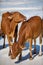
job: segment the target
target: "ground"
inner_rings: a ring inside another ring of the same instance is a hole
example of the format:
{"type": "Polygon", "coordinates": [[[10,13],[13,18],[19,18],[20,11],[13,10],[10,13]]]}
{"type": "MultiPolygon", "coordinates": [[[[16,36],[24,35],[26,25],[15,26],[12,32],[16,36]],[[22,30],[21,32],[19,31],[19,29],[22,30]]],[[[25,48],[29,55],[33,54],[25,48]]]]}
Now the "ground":
{"type": "MultiPolygon", "coordinates": [[[[43,45],[42,48],[42,56],[40,56],[38,55],[40,47],[39,46],[39,38],[36,39],[36,54],[33,54],[33,60],[30,60],[29,57],[29,45],[27,41],[26,46],[26,47],[22,52],[22,60],[20,61],[18,61],[18,56],[16,59],[12,60],[8,55],[9,47],[8,48],[8,43],[7,38],[5,42],[6,44],[6,48],[2,49],[3,41],[2,37],[1,39],[0,37],[0,65],[43,65],[43,45]]],[[[32,54],[34,51],[34,43],[33,41],[32,50],[32,54]]],[[[42,40],[42,45],[43,43],[43,38],[42,40]]]]}

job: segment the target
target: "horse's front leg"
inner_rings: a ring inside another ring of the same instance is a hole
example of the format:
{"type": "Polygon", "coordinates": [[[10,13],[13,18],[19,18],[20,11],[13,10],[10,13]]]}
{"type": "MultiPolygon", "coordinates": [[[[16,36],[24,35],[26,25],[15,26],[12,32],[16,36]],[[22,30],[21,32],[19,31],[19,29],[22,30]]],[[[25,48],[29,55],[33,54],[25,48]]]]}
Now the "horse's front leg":
{"type": "Polygon", "coordinates": [[[14,42],[18,41],[17,40],[17,34],[15,32],[15,36],[13,37],[15,37],[14,42]]]}
{"type": "Polygon", "coordinates": [[[30,45],[30,60],[32,60],[32,39],[29,39],[30,45]]]}
{"type": "Polygon", "coordinates": [[[22,51],[21,51],[19,56],[19,60],[23,59],[22,58],[22,51]]]}
{"type": "Polygon", "coordinates": [[[12,43],[11,42],[11,38],[8,36],[9,48],[9,54],[8,54],[10,57],[11,53],[12,43]]]}
{"type": "Polygon", "coordinates": [[[43,55],[42,54],[42,34],[40,34],[40,40],[39,38],[40,42],[40,47],[39,56],[43,55]]]}
{"type": "Polygon", "coordinates": [[[4,38],[3,48],[5,48],[5,35],[1,36],[4,38]]]}
{"type": "Polygon", "coordinates": [[[36,39],[34,37],[34,54],[36,54],[36,39]]]}

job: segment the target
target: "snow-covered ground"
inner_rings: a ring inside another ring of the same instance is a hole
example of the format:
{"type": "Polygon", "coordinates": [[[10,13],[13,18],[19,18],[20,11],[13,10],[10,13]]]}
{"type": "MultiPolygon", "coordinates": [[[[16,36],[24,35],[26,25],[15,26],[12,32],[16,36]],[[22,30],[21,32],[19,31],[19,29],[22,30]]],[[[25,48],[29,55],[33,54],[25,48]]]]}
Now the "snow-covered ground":
{"type": "MultiPolygon", "coordinates": [[[[0,37],[0,65],[43,65],[43,54],[42,56],[38,56],[40,46],[39,48],[39,38],[36,39],[36,52],[38,53],[34,54],[33,55],[33,60],[29,60],[29,45],[27,41],[26,46],[26,50],[25,48],[22,52],[22,60],[20,61],[18,61],[18,56],[16,59],[12,60],[8,55],[9,47],[8,48],[8,43],[7,38],[5,42],[6,44],[6,48],[2,49],[3,41],[2,37],[1,39],[0,37]]],[[[33,48],[34,48],[34,41],[32,47],[33,48]]],[[[42,45],[43,43],[43,38],[42,40],[42,45]]],[[[42,47],[42,52],[43,50],[43,45],[42,47]]],[[[32,49],[32,53],[33,51],[34,49],[32,49]]]]}

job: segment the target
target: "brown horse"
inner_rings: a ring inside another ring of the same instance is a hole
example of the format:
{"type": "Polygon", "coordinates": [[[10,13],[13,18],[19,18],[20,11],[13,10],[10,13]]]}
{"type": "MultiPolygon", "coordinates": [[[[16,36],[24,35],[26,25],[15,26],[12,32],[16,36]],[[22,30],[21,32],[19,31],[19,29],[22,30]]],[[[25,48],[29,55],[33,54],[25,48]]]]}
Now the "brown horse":
{"type": "Polygon", "coordinates": [[[30,59],[32,59],[32,41],[34,38],[34,53],[36,53],[36,39],[39,35],[40,37],[40,52],[39,53],[41,56],[42,52],[41,54],[41,49],[42,37],[42,22],[40,17],[38,16],[34,16],[30,18],[30,19],[23,23],[20,29],[19,33],[19,37],[18,42],[15,42],[12,46],[12,50],[11,48],[12,52],[11,58],[13,59],[16,58],[18,54],[20,54],[19,59],[20,61],[22,54],[22,50],[25,46],[25,43],[24,43],[28,38],[28,40],[30,43],[30,59]]]}
{"type": "Polygon", "coordinates": [[[2,31],[3,31],[5,35],[7,35],[8,40],[9,44],[9,55],[11,54],[11,50],[10,49],[11,49],[11,45],[12,45],[11,41],[13,38],[13,37],[17,38],[17,34],[16,36],[17,30],[17,26],[19,22],[24,22],[25,19],[26,21],[26,17],[22,14],[19,12],[13,12],[9,13],[9,11],[6,15],[6,13],[2,15],[2,20],[1,25],[2,31]]]}
{"type": "MultiPolygon", "coordinates": [[[[0,37],[1,35],[4,39],[3,48],[5,48],[5,35],[1,28],[1,23],[0,26],[0,37]]],[[[11,13],[7,12],[2,14],[2,18],[4,18],[4,19],[8,17],[11,13]]]]}

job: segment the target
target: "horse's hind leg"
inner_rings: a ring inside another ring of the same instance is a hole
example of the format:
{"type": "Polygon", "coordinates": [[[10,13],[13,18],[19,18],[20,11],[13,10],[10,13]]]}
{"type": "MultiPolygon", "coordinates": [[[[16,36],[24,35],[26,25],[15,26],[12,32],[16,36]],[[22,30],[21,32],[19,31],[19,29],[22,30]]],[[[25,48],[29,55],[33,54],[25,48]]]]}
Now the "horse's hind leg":
{"type": "Polygon", "coordinates": [[[9,54],[8,54],[10,57],[11,53],[11,46],[12,48],[11,44],[12,46],[11,39],[8,35],[7,39],[8,37],[9,49],[9,54]]]}
{"type": "Polygon", "coordinates": [[[36,39],[34,37],[34,54],[36,54],[36,39]]]}
{"type": "Polygon", "coordinates": [[[39,56],[43,55],[42,54],[42,34],[40,34],[40,40],[39,38],[40,42],[40,47],[39,56]]]}
{"type": "Polygon", "coordinates": [[[3,47],[4,49],[5,47],[5,35],[2,36],[4,40],[3,47]]]}
{"type": "Polygon", "coordinates": [[[30,47],[30,60],[32,60],[32,39],[29,39],[30,47]]]}
{"type": "Polygon", "coordinates": [[[22,60],[22,51],[21,51],[19,56],[19,60],[22,60]]]}

